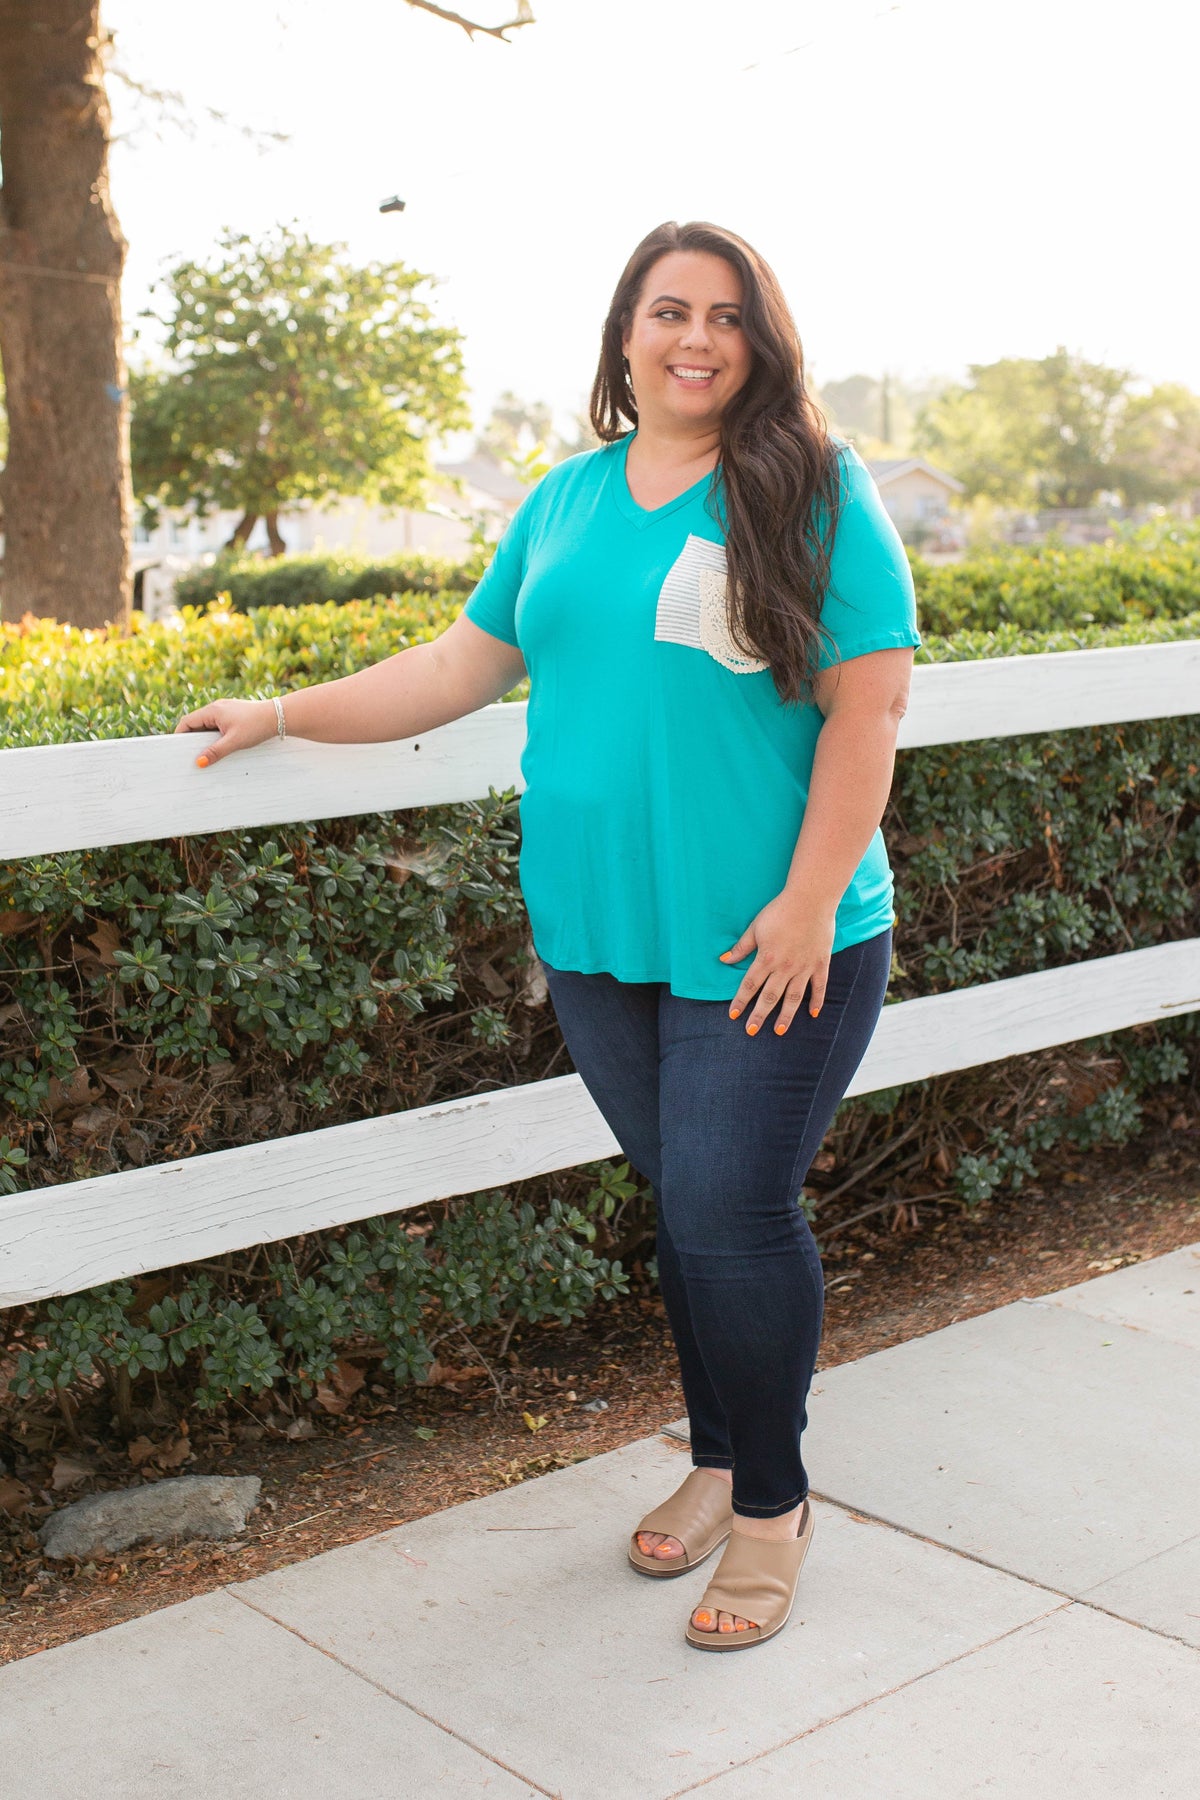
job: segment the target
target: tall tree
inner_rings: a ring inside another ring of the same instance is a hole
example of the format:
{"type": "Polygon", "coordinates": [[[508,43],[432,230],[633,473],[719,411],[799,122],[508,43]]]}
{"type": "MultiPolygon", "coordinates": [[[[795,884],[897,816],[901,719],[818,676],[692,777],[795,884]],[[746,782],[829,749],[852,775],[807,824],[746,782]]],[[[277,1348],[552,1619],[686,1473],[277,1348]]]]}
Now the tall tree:
{"type": "Polygon", "coordinates": [[[1121,417],[1129,398],[1133,373],[1073,356],[1060,346],[1054,354],[1041,360],[1045,412],[1044,419],[1052,454],[1041,474],[1042,504],[1060,507],[1085,507],[1102,491],[1114,488],[1114,445],[1121,417]]]}
{"type": "Polygon", "coordinates": [[[1156,385],[1147,393],[1130,397],[1116,432],[1113,454],[1115,481],[1129,504],[1185,500],[1200,501],[1200,397],[1181,384],[1171,383],[1156,385]]]}
{"type": "Polygon", "coordinates": [[[817,399],[835,432],[850,434],[864,454],[905,455],[911,453],[914,422],[920,411],[952,383],[945,377],[900,378],[890,373],[881,378],[860,372],[844,378],[820,382],[817,399]]]}
{"type": "Polygon", "coordinates": [[[498,398],[478,439],[478,447],[500,462],[524,456],[540,445],[548,453],[553,437],[552,409],[544,402],[526,402],[510,390],[505,390],[498,398]]]}
{"type": "Polygon", "coordinates": [[[1053,450],[1042,414],[1042,386],[1037,364],[1023,359],[1004,359],[990,365],[969,365],[969,383],[950,386],[920,413],[914,431],[914,446],[965,483],[968,496],[982,495],[1000,503],[1033,505],[1037,498],[1037,477],[1053,450]]]}
{"type": "MultiPolygon", "coordinates": [[[[27,611],[84,626],[127,622],[131,602],[129,425],[119,286],[127,247],[112,204],[108,172],[110,117],[104,78],[110,39],[100,20],[100,0],[0,0],[0,356],[8,386],[9,453],[0,488],[5,513],[6,547],[0,617],[17,618],[27,611]]],[[[482,23],[429,0],[406,0],[409,7],[496,40],[534,20],[529,0],[515,0],[515,16],[499,24],[482,23]]]]}
{"type": "Polygon", "coordinates": [[[243,543],[261,515],[274,553],[283,551],[277,513],[290,503],[356,496],[392,507],[416,503],[429,472],[428,439],[467,425],[460,334],[436,323],[419,290],[431,279],[398,262],[352,265],[343,245],[318,243],[286,226],[265,244],[226,232],[215,265],[184,261],[169,276],[165,348],[172,366],[133,374],[133,453],[138,500],[241,512],[232,542],[243,543]]]}
{"type": "Polygon", "coordinates": [[[103,82],[106,38],[99,21],[99,0],[0,0],[0,348],[7,391],[9,447],[2,480],[5,529],[3,616],[12,620],[28,612],[92,627],[127,619],[131,596],[128,562],[130,515],[128,413],[120,311],[120,280],[127,248],[110,197],[108,173],[109,110],[103,82]]]}
{"type": "Polygon", "coordinates": [[[556,428],[551,407],[544,401],[527,402],[508,389],[499,396],[484,427],[477,437],[477,448],[501,463],[519,465],[523,471],[531,457],[540,453],[545,467],[597,446],[599,442],[586,410],[582,409],[573,415],[569,429],[564,433],[556,428]]]}
{"type": "Polygon", "coordinates": [[[1092,503],[1100,492],[1125,490],[1128,484],[1117,448],[1123,422],[1133,401],[1131,372],[1088,361],[1060,347],[1043,359],[1006,358],[986,365],[970,365],[968,384],[952,386],[921,411],[913,441],[966,484],[968,495],[984,495],[1002,503],[1078,508],[1092,503]]]}

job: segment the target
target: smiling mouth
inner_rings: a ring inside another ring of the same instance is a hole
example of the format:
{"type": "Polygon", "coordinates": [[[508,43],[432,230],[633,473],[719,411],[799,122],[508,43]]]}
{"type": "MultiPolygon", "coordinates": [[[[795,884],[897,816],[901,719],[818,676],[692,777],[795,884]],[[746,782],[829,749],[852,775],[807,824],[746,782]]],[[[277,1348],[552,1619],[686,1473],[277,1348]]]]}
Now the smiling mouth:
{"type": "Polygon", "coordinates": [[[715,378],[717,371],[713,368],[707,368],[685,365],[668,365],[668,371],[678,379],[696,385],[703,385],[715,378]]]}

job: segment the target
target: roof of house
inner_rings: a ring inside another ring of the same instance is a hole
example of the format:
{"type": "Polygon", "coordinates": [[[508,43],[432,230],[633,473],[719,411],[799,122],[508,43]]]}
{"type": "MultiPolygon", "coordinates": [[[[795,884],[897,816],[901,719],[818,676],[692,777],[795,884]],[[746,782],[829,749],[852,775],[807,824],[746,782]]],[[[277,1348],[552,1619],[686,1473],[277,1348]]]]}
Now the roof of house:
{"type": "Polygon", "coordinates": [[[882,487],[911,472],[922,471],[954,492],[964,492],[964,483],[938,467],[919,457],[867,459],[867,466],[876,482],[877,486],[882,487]]]}
{"type": "Polygon", "coordinates": [[[477,453],[463,461],[452,463],[440,462],[435,465],[438,473],[458,479],[500,501],[510,502],[522,500],[529,491],[528,486],[491,457],[477,453]]]}

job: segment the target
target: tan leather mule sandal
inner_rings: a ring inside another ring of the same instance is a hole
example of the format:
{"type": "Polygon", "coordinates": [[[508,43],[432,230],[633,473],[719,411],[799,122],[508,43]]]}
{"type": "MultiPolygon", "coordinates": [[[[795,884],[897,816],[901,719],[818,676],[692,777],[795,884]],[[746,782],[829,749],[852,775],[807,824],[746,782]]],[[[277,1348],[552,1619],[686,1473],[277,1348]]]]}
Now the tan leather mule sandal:
{"type": "Polygon", "coordinates": [[[729,1486],[700,1469],[693,1468],[675,1493],[645,1516],[630,1539],[629,1562],[639,1572],[658,1577],[669,1577],[685,1573],[701,1564],[729,1535],[733,1518],[729,1486]],[[638,1532],[652,1532],[675,1538],[684,1545],[684,1555],[666,1559],[646,1555],[638,1548],[637,1537],[638,1532]]]}
{"type": "Polygon", "coordinates": [[[766,1641],[783,1629],[791,1613],[801,1569],[812,1537],[814,1521],[811,1505],[806,1498],[797,1538],[778,1542],[756,1539],[741,1533],[733,1533],[698,1606],[708,1609],[715,1619],[720,1610],[753,1622],[747,1629],[724,1632],[697,1630],[690,1617],[685,1632],[688,1642],[698,1648],[717,1651],[736,1650],[766,1641]]]}

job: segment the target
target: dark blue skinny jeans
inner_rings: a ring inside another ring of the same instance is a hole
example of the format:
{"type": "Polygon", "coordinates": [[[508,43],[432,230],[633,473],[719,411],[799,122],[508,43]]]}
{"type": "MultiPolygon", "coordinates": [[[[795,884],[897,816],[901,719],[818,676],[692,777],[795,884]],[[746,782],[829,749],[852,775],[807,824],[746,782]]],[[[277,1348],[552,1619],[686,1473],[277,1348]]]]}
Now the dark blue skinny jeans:
{"type": "Polygon", "coordinates": [[[751,1006],[732,1022],[727,1001],[676,997],[665,982],[624,983],[610,974],[559,970],[542,961],[555,1013],[574,1066],[631,1164],[651,1184],[657,1204],[657,1262],[662,1293],[679,1360],[695,1465],[732,1469],[734,1513],[757,1518],[775,1517],[794,1509],[809,1491],[800,1446],[822,1327],[824,1284],[819,1254],[800,1202],[806,1174],[873,1034],[885,998],[893,935],[891,929],[831,956],[825,1004],[815,1020],[802,1003],[785,1034],[775,1035],[776,1007],[753,1038],[744,1031],[751,1006]]]}

